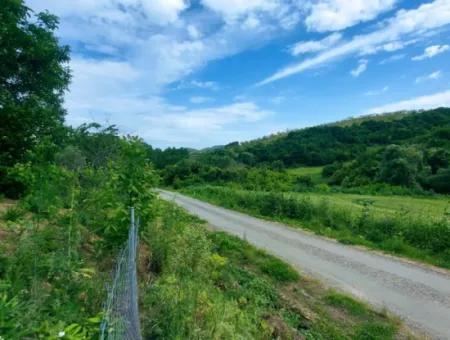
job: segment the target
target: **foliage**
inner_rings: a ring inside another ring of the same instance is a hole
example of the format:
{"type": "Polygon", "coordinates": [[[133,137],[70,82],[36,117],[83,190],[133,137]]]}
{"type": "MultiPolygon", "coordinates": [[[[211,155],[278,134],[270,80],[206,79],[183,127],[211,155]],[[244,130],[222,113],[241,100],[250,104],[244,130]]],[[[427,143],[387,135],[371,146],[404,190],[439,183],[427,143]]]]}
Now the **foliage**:
{"type": "MultiPolygon", "coordinates": [[[[39,145],[31,156],[34,162],[18,163],[9,170],[9,176],[24,186],[25,194],[18,207],[9,208],[3,216],[6,222],[0,225],[0,233],[8,235],[0,250],[0,333],[7,338],[43,338],[56,339],[59,333],[64,333],[67,338],[86,339],[98,336],[101,309],[105,298],[104,283],[109,277],[112,266],[111,259],[126,238],[129,224],[129,207],[133,204],[144,228],[154,217],[154,196],[152,189],[155,182],[155,176],[148,162],[145,145],[141,140],[131,137],[121,138],[111,135],[118,148],[116,158],[93,166],[93,159],[77,145],[68,145],[50,157],[49,144],[39,145]],[[5,317],[5,309],[10,310],[5,317]]],[[[90,134],[87,138],[96,138],[90,134]]]]}
{"type": "Polygon", "coordinates": [[[31,21],[30,11],[21,0],[4,0],[0,9],[0,19],[2,26],[0,33],[0,132],[1,139],[0,156],[0,188],[5,191],[15,192],[14,184],[7,181],[5,174],[6,167],[14,165],[18,161],[23,161],[27,151],[31,150],[44,139],[49,136],[56,140],[61,138],[64,133],[64,129],[62,125],[65,112],[62,106],[63,94],[68,85],[70,76],[67,64],[69,60],[69,50],[67,46],[60,46],[54,34],[58,26],[58,19],[48,13],[37,13],[31,21]]]}

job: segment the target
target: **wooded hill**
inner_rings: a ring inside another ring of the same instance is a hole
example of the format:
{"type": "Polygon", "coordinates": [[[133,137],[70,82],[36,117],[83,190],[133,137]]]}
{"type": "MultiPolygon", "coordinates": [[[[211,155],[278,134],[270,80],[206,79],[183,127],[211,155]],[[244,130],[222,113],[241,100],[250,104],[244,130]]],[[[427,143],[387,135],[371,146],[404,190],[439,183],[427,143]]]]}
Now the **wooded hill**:
{"type": "Polygon", "coordinates": [[[329,184],[349,186],[357,186],[380,182],[398,186],[417,187],[443,192],[449,192],[450,172],[449,168],[450,156],[450,108],[441,108],[426,111],[402,113],[393,119],[388,115],[356,119],[353,123],[331,124],[291,131],[287,133],[243,143],[233,142],[221,148],[190,153],[177,151],[180,156],[177,161],[172,157],[170,162],[165,164],[173,167],[169,177],[182,179],[188,177],[190,172],[202,176],[202,172],[212,172],[204,167],[218,168],[220,172],[226,169],[263,167],[275,170],[303,166],[325,166],[323,176],[329,179],[329,184]]]}

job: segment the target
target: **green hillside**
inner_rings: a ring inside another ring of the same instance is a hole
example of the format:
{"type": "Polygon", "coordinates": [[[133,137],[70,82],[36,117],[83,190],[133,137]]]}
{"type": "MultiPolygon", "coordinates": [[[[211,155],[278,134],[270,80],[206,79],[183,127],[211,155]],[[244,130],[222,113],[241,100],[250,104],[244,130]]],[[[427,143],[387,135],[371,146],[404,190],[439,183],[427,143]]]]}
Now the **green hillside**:
{"type": "Polygon", "coordinates": [[[244,183],[247,187],[270,190],[277,185],[281,188],[294,187],[299,183],[308,186],[325,182],[329,185],[350,188],[373,186],[392,186],[411,189],[416,193],[422,191],[444,193],[450,193],[450,108],[442,108],[428,111],[366,117],[356,123],[337,123],[293,131],[244,143],[231,143],[225,147],[206,150],[202,152],[185,152],[175,161],[165,163],[163,177],[166,185],[178,185],[207,182],[212,183],[237,182],[244,183]],[[279,175],[285,169],[300,168],[313,167],[315,173],[308,173],[290,170],[285,174],[279,175]],[[319,166],[324,167],[320,175],[316,172],[319,166]],[[268,177],[279,183],[274,184],[268,177]]]}

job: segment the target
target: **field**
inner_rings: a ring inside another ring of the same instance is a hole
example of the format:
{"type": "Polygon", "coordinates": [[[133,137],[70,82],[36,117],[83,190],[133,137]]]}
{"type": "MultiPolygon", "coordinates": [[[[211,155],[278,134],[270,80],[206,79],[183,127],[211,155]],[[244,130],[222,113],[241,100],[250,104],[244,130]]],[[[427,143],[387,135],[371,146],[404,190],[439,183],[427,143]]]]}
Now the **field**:
{"type": "Polygon", "coordinates": [[[395,196],[365,195],[338,193],[318,193],[312,192],[307,194],[293,193],[289,194],[299,198],[309,196],[313,201],[318,202],[325,199],[330,201],[337,207],[350,211],[360,213],[365,207],[369,206],[373,213],[381,216],[386,215],[404,214],[413,215],[420,215],[429,217],[433,219],[440,219],[446,216],[450,213],[450,198],[444,196],[431,198],[425,197],[395,196]]]}

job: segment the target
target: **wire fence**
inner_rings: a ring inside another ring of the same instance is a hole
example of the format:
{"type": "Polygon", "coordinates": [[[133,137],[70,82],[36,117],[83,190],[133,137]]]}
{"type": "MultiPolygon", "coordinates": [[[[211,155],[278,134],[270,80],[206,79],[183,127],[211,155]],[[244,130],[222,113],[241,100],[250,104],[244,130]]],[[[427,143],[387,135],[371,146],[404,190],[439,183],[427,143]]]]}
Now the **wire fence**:
{"type": "Polygon", "coordinates": [[[128,239],[118,256],[113,280],[108,290],[108,297],[105,306],[103,319],[100,329],[100,339],[123,340],[141,340],[138,301],[137,278],[136,265],[138,242],[138,233],[139,221],[135,222],[134,212],[134,208],[130,208],[130,212],[131,222],[129,232],[128,239]]]}

